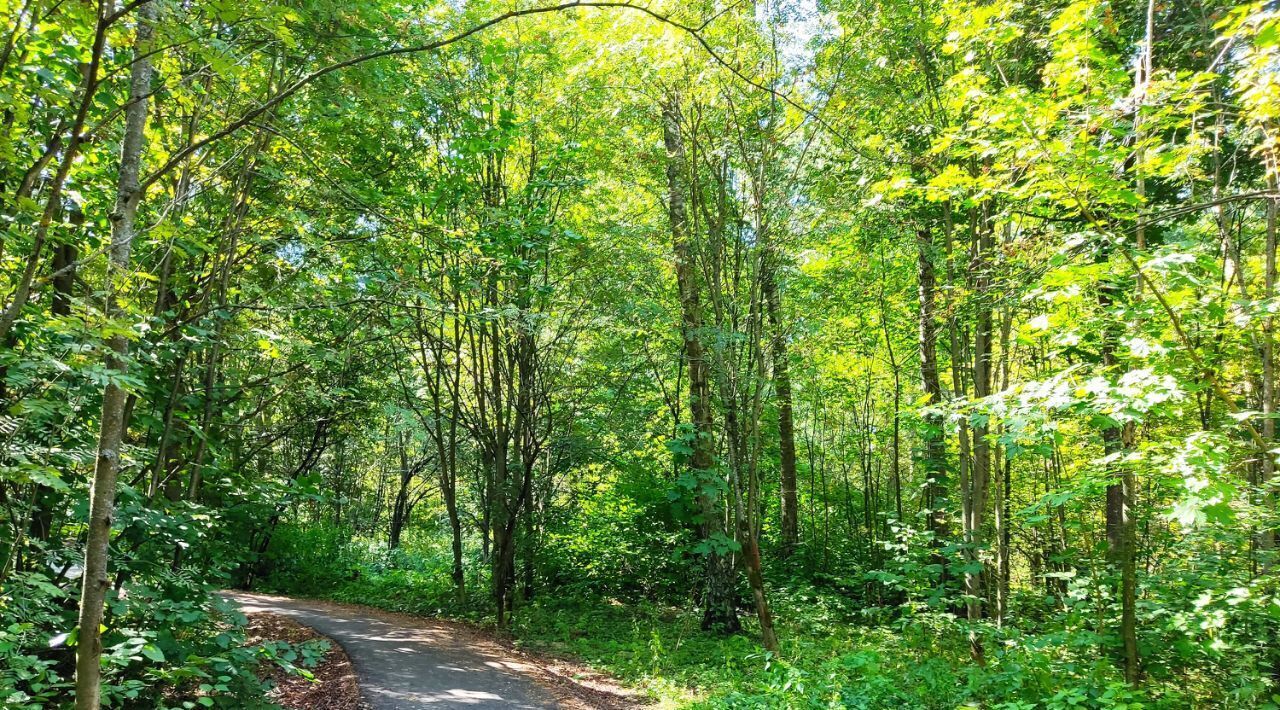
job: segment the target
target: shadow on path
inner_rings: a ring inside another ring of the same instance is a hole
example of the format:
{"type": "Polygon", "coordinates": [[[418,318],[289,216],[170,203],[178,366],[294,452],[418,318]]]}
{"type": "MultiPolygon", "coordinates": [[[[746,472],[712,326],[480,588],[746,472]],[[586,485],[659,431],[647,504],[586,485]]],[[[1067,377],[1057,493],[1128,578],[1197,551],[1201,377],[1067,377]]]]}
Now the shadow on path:
{"type": "Polygon", "coordinates": [[[237,603],[244,613],[270,612],[291,617],[339,643],[350,657],[359,679],[362,698],[375,710],[408,710],[446,708],[529,710],[548,710],[560,707],[553,695],[533,680],[534,667],[483,648],[466,634],[451,626],[424,621],[413,628],[395,624],[362,610],[338,605],[241,592],[225,592],[222,596],[237,603]]]}

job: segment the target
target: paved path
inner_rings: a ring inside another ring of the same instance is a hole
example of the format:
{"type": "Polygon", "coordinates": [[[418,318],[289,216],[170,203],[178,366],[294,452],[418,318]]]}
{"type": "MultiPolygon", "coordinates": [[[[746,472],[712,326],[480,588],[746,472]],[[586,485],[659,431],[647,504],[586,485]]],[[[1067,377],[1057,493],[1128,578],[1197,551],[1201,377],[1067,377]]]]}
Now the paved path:
{"type": "Polygon", "coordinates": [[[457,626],[424,619],[408,625],[396,622],[395,617],[349,606],[230,591],[223,595],[239,604],[244,613],[269,612],[291,617],[339,643],[351,659],[359,681],[362,699],[375,710],[409,710],[453,708],[479,709],[486,708],[551,710],[559,707],[553,695],[529,677],[532,667],[502,654],[501,650],[457,626]]]}

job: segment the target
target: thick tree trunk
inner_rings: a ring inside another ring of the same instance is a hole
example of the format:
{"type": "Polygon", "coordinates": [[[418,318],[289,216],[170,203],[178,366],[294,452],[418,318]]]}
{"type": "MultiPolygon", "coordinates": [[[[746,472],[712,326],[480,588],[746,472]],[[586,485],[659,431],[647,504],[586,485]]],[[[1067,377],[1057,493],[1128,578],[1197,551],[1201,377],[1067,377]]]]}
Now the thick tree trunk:
{"type": "Polygon", "coordinates": [[[493,529],[494,541],[494,549],[492,563],[493,593],[498,629],[505,629],[509,623],[510,591],[513,580],[513,568],[515,552],[515,541],[514,528],[505,522],[501,525],[495,525],[493,529]]]}
{"type": "Polygon", "coordinates": [[[498,628],[505,628],[507,623],[508,594],[512,580],[510,572],[514,557],[514,526],[510,523],[518,514],[518,510],[512,510],[509,501],[509,472],[508,451],[509,437],[504,412],[501,347],[499,342],[496,323],[491,336],[490,394],[495,425],[493,429],[489,463],[491,467],[490,498],[490,522],[493,540],[491,564],[492,593],[496,610],[498,628]]]}
{"type": "Polygon", "coordinates": [[[451,533],[452,568],[451,576],[459,601],[465,600],[466,593],[465,588],[465,578],[463,562],[462,537],[461,522],[455,496],[451,496],[446,502],[447,513],[450,525],[451,533]]]}
{"type": "MultiPolygon", "coordinates": [[[[97,458],[90,496],[90,506],[78,625],[79,633],[76,655],[76,710],[96,710],[100,705],[101,627],[108,584],[108,548],[124,431],[125,391],[114,377],[104,390],[97,458]]],[[[116,204],[110,218],[112,224],[106,311],[111,316],[117,315],[116,294],[129,269],[138,206],[143,196],[139,184],[152,73],[150,54],[155,9],[153,4],[143,4],[138,11],[138,22],[121,154],[116,204]]],[[[128,341],[121,333],[109,338],[108,369],[122,376],[127,368],[128,341]]]]}
{"type": "Polygon", "coordinates": [[[495,490],[491,499],[491,511],[490,518],[492,545],[490,562],[491,596],[494,604],[498,629],[503,629],[506,625],[507,597],[510,581],[508,574],[509,564],[509,555],[514,555],[514,545],[510,545],[506,517],[503,510],[506,506],[505,497],[500,491],[495,490]]]}

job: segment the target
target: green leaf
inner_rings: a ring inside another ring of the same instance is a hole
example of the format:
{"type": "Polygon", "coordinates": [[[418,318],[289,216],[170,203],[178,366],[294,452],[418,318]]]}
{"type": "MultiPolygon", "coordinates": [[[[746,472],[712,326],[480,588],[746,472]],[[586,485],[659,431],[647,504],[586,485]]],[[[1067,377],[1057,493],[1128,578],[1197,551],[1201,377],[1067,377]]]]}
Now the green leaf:
{"type": "Polygon", "coordinates": [[[164,663],[166,659],[163,653],[159,648],[152,644],[146,644],[141,649],[141,654],[148,659],[156,663],[164,663]]]}

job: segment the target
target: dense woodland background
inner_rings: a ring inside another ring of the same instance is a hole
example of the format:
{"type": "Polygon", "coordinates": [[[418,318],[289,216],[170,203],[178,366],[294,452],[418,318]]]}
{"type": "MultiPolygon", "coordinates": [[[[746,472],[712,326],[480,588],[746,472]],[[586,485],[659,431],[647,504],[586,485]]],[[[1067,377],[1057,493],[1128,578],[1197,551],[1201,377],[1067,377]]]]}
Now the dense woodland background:
{"type": "Polygon", "coordinates": [[[63,705],[129,707],[251,707],[262,694],[256,663],[293,658],[283,645],[250,646],[212,590],[239,586],[493,623],[529,647],[583,656],[673,707],[1278,707],[1280,664],[1275,538],[1277,235],[1280,11],[1274,2],[882,0],[647,4],[293,0],[4,0],[0,19],[0,705],[19,709],[63,705]]]}

